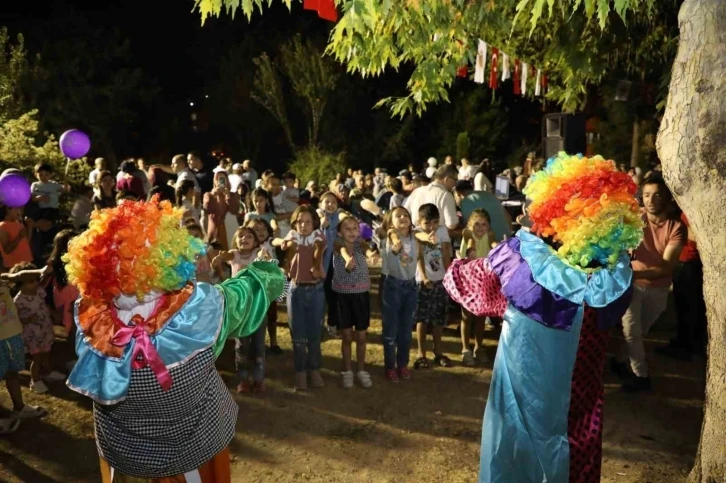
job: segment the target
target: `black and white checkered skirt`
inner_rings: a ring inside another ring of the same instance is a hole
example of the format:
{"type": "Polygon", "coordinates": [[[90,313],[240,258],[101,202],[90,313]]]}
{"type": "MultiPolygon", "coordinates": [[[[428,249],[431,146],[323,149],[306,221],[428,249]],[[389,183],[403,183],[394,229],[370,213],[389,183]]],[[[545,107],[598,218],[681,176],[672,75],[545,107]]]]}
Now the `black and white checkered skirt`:
{"type": "Polygon", "coordinates": [[[118,404],[105,406],[94,402],[94,417],[98,452],[116,471],[129,476],[144,478],[159,478],[181,474],[197,469],[225,448],[234,437],[238,407],[216,370],[214,354],[211,348],[197,355],[182,365],[170,369],[173,385],[169,391],[163,391],[153,372],[148,368],[133,370],[127,398],[118,404]]]}

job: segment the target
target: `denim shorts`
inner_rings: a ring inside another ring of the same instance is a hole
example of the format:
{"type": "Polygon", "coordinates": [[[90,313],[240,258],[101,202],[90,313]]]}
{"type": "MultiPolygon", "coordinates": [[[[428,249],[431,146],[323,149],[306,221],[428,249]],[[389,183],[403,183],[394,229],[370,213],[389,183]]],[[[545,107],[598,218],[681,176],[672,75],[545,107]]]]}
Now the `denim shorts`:
{"type": "Polygon", "coordinates": [[[17,372],[25,369],[25,350],[22,338],[20,334],[19,334],[0,341],[0,379],[4,378],[6,372],[17,372]]]}

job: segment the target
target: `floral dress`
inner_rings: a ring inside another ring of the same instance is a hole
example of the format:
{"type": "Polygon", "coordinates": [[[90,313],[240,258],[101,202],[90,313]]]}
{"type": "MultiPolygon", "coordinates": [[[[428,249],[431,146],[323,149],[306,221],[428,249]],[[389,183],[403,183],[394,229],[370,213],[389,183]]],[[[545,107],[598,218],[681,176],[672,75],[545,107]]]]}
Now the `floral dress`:
{"type": "Polygon", "coordinates": [[[32,355],[49,352],[51,348],[54,338],[53,326],[51,317],[50,310],[45,301],[46,292],[39,287],[35,295],[26,295],[19,292],[14,299],[21,321],[35,316],[36,320],[31,323],[23,323],[23,330],[22,337],[25,347],[26,353],[32,355]]]}

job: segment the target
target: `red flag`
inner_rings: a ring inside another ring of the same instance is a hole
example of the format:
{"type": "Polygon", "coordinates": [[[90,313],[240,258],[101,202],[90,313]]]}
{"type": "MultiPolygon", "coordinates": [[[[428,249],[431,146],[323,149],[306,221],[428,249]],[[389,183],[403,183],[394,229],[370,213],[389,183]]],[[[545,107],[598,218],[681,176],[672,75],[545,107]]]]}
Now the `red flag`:
{"type": "Polygon", "coordinates": [[[498,81],[498,61],[499,49],[492,47],[491,73],[490,74],[489,87],[496,90],[498,81]]]}
{"type": "Polygon", "coordinates": [[[515,95],[521,95],[521,63],[519,59],[515,59],[514,64],[513,83],[514,87],[513,91],[515,95]]]}
{"type": "Polygon", "coordinates": [[[319,5],[319,1],[321,0],[303,0],[303,8],[306,10],[311,10],[318,11],[319,5]]]}
{"type": "Polygon", "coordinates": [[[466,78],[468,75],[468,66],[464,65],[466,66],[462,66],[457,69],[457,77],[459,77],[466,78]]]}
{"type": "Polygon", "coordinates": [[[334,0],[318,0],[318,7],[317,9],[319,17],[326,20],[334,22],[337,21],[338,16],[337,11],[334,0]]]}
{"type": "Polygon", "coordinates": [[[542,90],[543,94],[544,94],[548,85],[548,80],[546,74],[543,72],[541,76],[541,82],[542,90]]]}

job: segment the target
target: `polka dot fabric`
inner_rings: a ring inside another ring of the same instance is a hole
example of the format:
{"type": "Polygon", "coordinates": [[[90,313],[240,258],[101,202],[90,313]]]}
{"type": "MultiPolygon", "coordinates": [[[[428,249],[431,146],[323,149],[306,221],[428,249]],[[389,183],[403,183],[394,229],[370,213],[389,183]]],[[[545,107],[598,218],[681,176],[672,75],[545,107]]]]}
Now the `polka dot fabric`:
{"type": "Polygon", "coordinates": [[[444,285],[451,298],[467,310],[477,316],[501,317],[506,310],[507,302],[501,291],[501,283],[498,277],[492,270],[488,259],[469,260],[461,259],[453,261],[444,278],[444,285]]]}
{"type": "Polygon", "coordinates": [[[602,446],[603,411],[604,394],[603,377],[606,348],[609,338],[609,332],[602,331],[597,328],[597,318],[595,310],[586,305],[571,386],[571,398],[568,416],[568,439],[570,447],[570,483],[593,483],[600,482],[602,446]]]}

